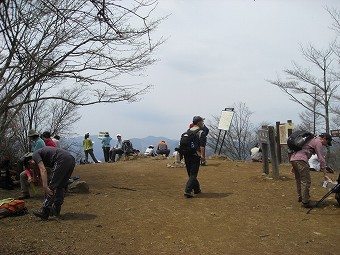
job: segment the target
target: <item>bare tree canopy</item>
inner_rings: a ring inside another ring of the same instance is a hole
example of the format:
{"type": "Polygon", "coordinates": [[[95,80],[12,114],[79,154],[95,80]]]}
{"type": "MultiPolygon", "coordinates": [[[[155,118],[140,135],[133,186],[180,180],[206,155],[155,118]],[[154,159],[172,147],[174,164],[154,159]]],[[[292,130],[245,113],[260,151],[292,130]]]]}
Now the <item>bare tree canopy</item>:
{"type": "Polygon", "coordinates": [[[46,1],[36,0],[12,0],[1,2],[0,7],[0,116],[1,125],[0,131],[8,128],[10,120],[19,113],[23,106],[32,102],[52,99],[66,102],[76,105],[87,105],[106,102],[111,103],[122,101],[136,101],[138,96],[149,91],[150,85],[138,86],[114,84],[114,79],[121,74],[142,74],[144,69],[155,61],[150,54],[162,43],[161,39],[153,42],[150,35],[157,27],[161,19],[152,20],[150,15],[157,5],[157,1],[135,1],[93,0],[89,1],[81,0],[50,0],[46,1]],[[40,97],[35,97],[38,92],[40,97]]]}
{"type": "Polygon", "coordinates": [[[307,67],[303,67],[293,61],[293,68],[287,69],[283,71],[286,76],[284,81],[279,77],[275,80],[268,80],[271,84],[275,85],[288,95],[291,100],[299,104],[309,111],[324,118],[326,132],[329,132],[330,126],[330,113],[335,113],[337,106],[338,89],[340,85],[339,74],[339,63],[336,55],[333,49],[334,43],[326,50],[318,50],[312,45],[305,47],[301,47],[301,52],[303,56],[311,66],[307,67]]]}

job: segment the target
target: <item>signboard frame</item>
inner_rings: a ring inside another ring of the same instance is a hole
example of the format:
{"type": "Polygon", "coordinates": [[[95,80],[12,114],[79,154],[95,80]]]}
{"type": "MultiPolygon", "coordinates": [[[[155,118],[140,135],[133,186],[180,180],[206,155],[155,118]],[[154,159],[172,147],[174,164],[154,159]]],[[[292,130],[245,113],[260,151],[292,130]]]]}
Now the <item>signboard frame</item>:
{"type": "Polygon", "coordinates": [[[223,130],[228,131],[230,127],[231,123],[234,113],[234,111],[222,110],[221,112],[220,119],[218,127],[219,130],[223,130]]]}

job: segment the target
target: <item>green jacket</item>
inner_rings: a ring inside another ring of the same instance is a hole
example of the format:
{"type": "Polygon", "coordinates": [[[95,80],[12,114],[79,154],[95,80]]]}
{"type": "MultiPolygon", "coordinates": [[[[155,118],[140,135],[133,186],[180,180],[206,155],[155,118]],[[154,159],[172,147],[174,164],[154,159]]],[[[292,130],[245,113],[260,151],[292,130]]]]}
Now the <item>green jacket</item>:
{"type": "Polygon", "coordinates": [[[91,139],[89,138],[85,139],[83,141],[84,152],[85,151],[92,149],[93,149],[93,144],[91,139]]]}

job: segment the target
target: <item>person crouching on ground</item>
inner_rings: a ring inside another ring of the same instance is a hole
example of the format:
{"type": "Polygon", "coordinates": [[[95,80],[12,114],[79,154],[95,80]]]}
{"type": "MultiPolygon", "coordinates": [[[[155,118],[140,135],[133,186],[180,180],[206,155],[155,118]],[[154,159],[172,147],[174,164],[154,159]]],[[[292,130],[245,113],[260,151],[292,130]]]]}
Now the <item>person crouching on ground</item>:
{"type": "Polygon", "coordinates": [[[168,157],[170,153],[170,149],[168,149],[168,146],[165,141],[162,141],[158,144],[156,152],[159,155],[166,155],[164,156],[168,157]]]}
{"type": "Polygon", "coordinates": [[[61,207],[63,203],[64,199],[64,191],[68,184],[68,181],[71,176],[75,166],[75,158],[67,151],[63,149],[55,147],[45,147],[38,150],[32,154],[27,156],[28,157],[28,165],[30,169],[34,169],[38,168],[40,172],[43,188],[45,196],[41,210],[32,212],[34,215],[44,220],[47,220],[50,214],[50,210],[53,209],[53,215],[59,217],[60,215],[61,207]],[[50,179],[48,182],[46,167],[51,167],[51,174],[50,179]]]}
{"type": "Polygon", "coordinates": [[[315,202],[310,201],[310,189],[311,183],[310,168],[308,163],[308,159],[314,154],[316,154],[320,162],[320,168],[324,175],[325,180],[331,180],[326,174],[326,162],[322,150],[322,146],[331,146],[332,137],[327,133],[323,133],[316,137],[315,137],[306,143],[301,150],[295,152],[291,155],[290,160],[292,166],[296,181],[297,192],[298,196],[298,202],[302,202],[301,206],[306,208],[310,208],[315,206],[315,202]]]}

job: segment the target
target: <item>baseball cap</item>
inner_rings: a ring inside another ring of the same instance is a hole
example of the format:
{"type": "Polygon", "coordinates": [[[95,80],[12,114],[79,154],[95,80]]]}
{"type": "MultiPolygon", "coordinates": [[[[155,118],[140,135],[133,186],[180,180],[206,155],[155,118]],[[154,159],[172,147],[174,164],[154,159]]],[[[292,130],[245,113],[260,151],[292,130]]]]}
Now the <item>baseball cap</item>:
{"type": "Polygon", "coordinates": [[[327,146],[328,145],[331,146],[332,145],[331,142],[332,142],[332,138],[330,134],[326,133],[322,133],[318,136],[325,138],[328,142],[327,146]]]}
{"type": "Polygon", "coordinates": [[[115,136],[120,137],[121,137],[121,134],[118,134],[115,136]]]}
{"type": "Polygon", "coordinates": [[[195,124],[195,125],[199,122],[204,120],[205,119],[200,116],[194,116],[193,119],[193,124],[195,124]]]}

